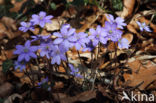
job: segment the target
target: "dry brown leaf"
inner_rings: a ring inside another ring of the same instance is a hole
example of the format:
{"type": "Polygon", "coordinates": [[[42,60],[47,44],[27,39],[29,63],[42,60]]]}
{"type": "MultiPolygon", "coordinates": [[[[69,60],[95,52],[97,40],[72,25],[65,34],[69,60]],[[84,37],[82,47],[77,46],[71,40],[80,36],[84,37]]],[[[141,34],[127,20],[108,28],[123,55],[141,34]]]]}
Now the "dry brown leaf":
{"type": "Polygon", "coordinates": [[[20,95],[16,93],[14,94],[13,94],[7,98],[4,102],[5,103],[14,103],[15,98],[20,98],[20,99],[24,98],[20,95]]]}
{"type": "Polygon", "coordinates": [[[6,35],[6,31],[7,31],[5,27],[1,22],[0,24],[0,39],[3,39],[6,35]]]}
{"type": "Polygon", "coordinates": [[[140,60],[139,60],[135,59],[137,60],[128,63],[129,66],[132,70],[132,74],[124,74],[125,82],[126,80],[125,84],[128,86],[130,86],[134,87],[138,85],[143,82],[143,84],[139,86],[139,89],[144,90],[149,84],[155,80],[156,80],[156,65],[149,61],[148,62],[146,65],[143,65],[140,60]]]}
{"type": "Polygon", "coordinates": [[[10,9],[10,12],[18,12],[21,8],[21,7],[26,0],[22,0],[19,2],[15,1],[17,0],[12,0],[12,5],[13,3],[14,7],[10,9]]]}
{"type": "Polygon", "coordinates": [[[59,65],[58,72],[66,73],[64,72],[66,72],[64,68],[65,67],[60,66],[59,65]]]}
{"type": "Polygon", "coordinates": [[[17,28],[15,21],[11,18],[7,17],[3,17],[0,21],[0,27],[2,27],[0,30],[0,37],[2,34],[2,38],[1,36],[0,39],[3,39],[3,37],[9,37],[7,38],[12,39],[20,35],[21,35],[21,33],[17,28]]]}
{"type": "Polygon", "coordinates": [[[31,84],[31,81],[29,77],[25,76],[25,77],[20,78],[21,83],[23,84],[27,83],[25,84],[31,84]]]}
{"type": "Polygon", "coordinates": [[[59,19],[54,19],[53,18],[52,23],[47,23],[45,26],[46,30],[48,31],[52,31],[59,30],[62,24],[66,22],[65,21],[63,18],[57,18],[59,19]]]}
{"type": "Polygon", "coordinates": [[[90,28],[93,23],[98,19],[100,15],[103,15],[103,12],[99,10],[101,9],[99,9],[95,6],[87,6],[85,11],[84,9],[84,13],[83,12],[81,17],[83,17],[85,19],[83,23],[83,25],[79,30],[78,28],[76,32],[85,32],[86,30],[86,29],[90,28]],[[92,9],[93,13],[89,16],[84,15],[87,14],[85,12],[89,10],[90,9],[92,9]]]}
{"type": "Polygon", "coordinates": [[[13,89],[13,85],[8,82],[4,83],[0,86],[0,97],[5,97],[9,95],[11,94],[9,93],[11,93],[13,89]]]}
{"type": "Polygon", "coordinates": [[[131,15],[134,9],[134,7],[136,0],[124,0],[123,2],[124,6],[123,11],[121,15],[122,18],[125,18],[131,15]]]}
{"type": "Polygon", "coordinates": [[[0,5],[4,3],[4,0],[0,0],[0,5]]]}
{"type": "Polygon", "coordinates": [[[123,38],[125,38],[129,41],[129,45],[132,41],[133,39],[133,34],[131,33],[125,33],[127,34],[123,35],[123,38]]]}
{"type": "Polygon", "coordinates": [[[6,81],[6,77],[2,71],[0,71],[0,85],[4,83],[6,81]]]}
{"type": "Polygon", "coordinates": [[[55,84],[53,88],[55,89],[59,89],[64,88],[64,83],[60,81],[59,82],[55,82],[55,84]]]}
{"type": "Polygon", "coordinates": [[[13,59],[15,56],[13,53],[14,50],[5,50],[7,51],[2,50],[1,52],[0,59],[0,65],[2,65],[3,61],[5,61],[7,59],[13,59]]]}
{"type": "Polygon", "coordinates": [[[9,29],[11,29],[15,31],[17,30],[16,24],[15,20],[11,19],[13,18],[7,17],[4,16],[0,21],[9,29]]]}
{"type": "Polygon", "coordinates": [[[111,42],[110,42],[107,48],[108,48],[109,51],[115,51],[116,46],[117,48],[117,43],[111,42]]]}
{"type": "Polygon", "coordinates": [[[96,97],[96,91],[86,91],[84,92],[79,94],[75,96],[71,97],[65,94],[60,93],[54,94],[52,95],[58,100],[60,100],[60,103],[73,103],[77,101],[83,102],[87,101],[96,97]]]}
{"type": "Polygon", "coordinates": [[[61,17],[63,17],[72,18],[76,16],[78,12],[77,11],[75,7],[74,6],[70,6],[66,11],[65,9],[61,15],[61,17]]]}
{"type": "Polygon", "coordinates": [[[20,72],[20,70],[16,70],[18,71],[13,71],[13,73],[16,77],[20,78],[24,77],[24,72],[20,72]]]}

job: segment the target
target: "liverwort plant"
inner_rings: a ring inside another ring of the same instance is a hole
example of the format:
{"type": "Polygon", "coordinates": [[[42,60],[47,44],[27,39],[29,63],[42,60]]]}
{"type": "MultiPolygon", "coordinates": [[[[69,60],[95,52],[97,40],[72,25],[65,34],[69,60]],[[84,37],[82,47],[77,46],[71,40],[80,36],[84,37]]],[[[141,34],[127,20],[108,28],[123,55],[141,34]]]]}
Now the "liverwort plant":
{"type": "Polygon", "coordinates": [[[126,26],[126,23],[124,23],[124,19],[120,18],[122,17],[116,17],[118,18],[114,19],[113,15],[109,14],[107,16],[108,21],[112,24],[115,23],[117,24],[117,28],[123,29],[123,26],[126,26]]]}
{"type": "Polygon", "coordinates": [[[128,49],[130,47],[129,42],[126,38],[123,38],[119,40],[118,43],[118,47],[121,49],[128,49]]]}
{"type": "MultiPolygon", "coordinates": [[[[39,73],[41,74],[42,69],[40,69],[38,60],[44,59],[41,61],[46,62],[45,66],[47,70],[46,71],[44,75],[47,77],[37,84],[40,88],[43,85],[48,83],[48,81],[52,81],[50,77],[48,80],[49,75],[53,75],[49,73],[56,72],[59,67],[59,66],[63,66],[66,70],[66,68],[70,69],[70,76],[79,78],[83,78],[84,77],[80,74],[79,69],[74,67],[71,63],[70,58],[66,57],[68,56],[68,51],[70,51],[74,46],[77,51],[80,59],[81,65],[85,66],[82,60],[81,59],[79,50],[80,51],[90,51],[91,53],[91,68],[92,68],[94,64],[93,60],[95,56],[93,54],[98,55],[99,51],[100,53],[100,47],[102,43],[107,50],[107,42],[109,41],[118,42],[118,47],[121,49],[127,49],[130,47],[129,43],[127,39],[122,37],[123,32],[119,29],[123,29],[123,27],[127,25],[126,24],[122,18],[118,17],[115,20],[113,16],[109,14],[107,17],[108,21],[105,21],[105,26],[103,27],[99,24],[95,29],[93,28],[89,28],[89,32],[88,33],[84,32],[81,32],[77,33],[75,28],[73,28],[68,24],[63,24],[60,29],[60,30],[53,32],[48,35],[44,36],[40,34],[40,35],[31,36],[32,41],[28,40],[27,40],[24,45],[17,45],[14,54],[18,55],[18,59],[15,63],[15,69],[19,68],[20,70],[21,71],[25,69],[26,69],[26,64],[29,63],[33,62],[35,61],[29,59],[35,59],[37,64],[39,68],[39,73]],[[99,50],[97,54],[93,52],[98,44],[99,50]],[[33,43],[37,45],[34,46],[30,45],[33,43]],[[56,38],[51,38],[51,36],[53,36],[56,38]],[[39,55],[36,54],[38,53],[39,55]]],[[[47,16],[46,12],[41,11],[39,14],[33,14],[31,19],[30,22],[21,22],[21,27],[19,27],[19,30],[26,32],[29,30],[33,31],[35,26],[38,25],[43,29],[46,23],[52,23],[51,20],[53,18],[52,14],[47,16]]],[[[143,26],[146,31],[148,31],[151,29],[147,29],[147,26],[143,26]]],[[[98,61],[98,57],[94,60],[98,61]]],[[[31,66],[30,67],[32,70],[31,66]]]]}
{"type": "Polygon", "coordinates": [[[79,72],[78,74],[79,70],[79,69],[74,67],[72,64],[68,64],[70,68],[71,71],[70,74],[78,78],[83,78],[83,77],[79,72]]]}
{"type": "Polygon", "coordinates": [[[99,25],[98,25],[96,29],[96,30],[91,28],[90,30],[89,28],[89,32],[92,34],[89,36],[89,39],[93,40],[93,46],[97,46],[99,42],[103,44],[106,44],[108,39],[105,37],[107,36],[103,28],[99,25]]]}
{"type": "Polygon", "coordinates": [[[122,31],[118,29],[117,30],[117,25],[118,24],[114,23],[113,24],[107,21],[105,23],[104,32],[106,36],[105,35],[105,39],[112,40],[110,41],[117,42],[122,36],[122,31]]]}
{"type": "Polygon", "coordinates": [[[14,63],[15,67],[15,70],[19,68],[21,72],[22,71],[25,69],[26,69],[26,63],[27,62],[23,61],[18,62],[20,61],[15,61],[15,65],[14,63]]]}
{"type": "Polygon", "coordinates": [[[53,35],[57,37],[54,41],[53,43],[57,45],[59,45],[57,44],[63,45],[67,48],[69,48],[73,46],[73,42],[74,42],[78,39],[74,36],[75,30],[74,28],[70,28],[70,25],[63,25],[60,30],[60,32],[54,32],[53,35]]]}
{"type": "Polygon", "coordinates": [[[21,22],[20,25],[21,23],[21,27],[19,27],[19,30],[25,32],[27,32],[29,30],[34,31],[33,23],[31,22],[21,22]]]}
{"type": "Polygon", "coordinates": [[[144,31],[144,30],[148,32],[152,32],[149,27],[150,26],[147,26],[145,22],[142,23],[138,21],[135,22],[138,24],[138,25],[140,29],[140,31],[144,31]]]}
{"type": "Polygon", "coordinates": [[[21,45],[17,45],[16,47],[16,51],[15,49],[14,54],[20,55],[18,57],[18,61],[20,62],[24,60],[27,62],[32,58],[37,58],[37,55],[34,53],[37,51],[37,47],[35,46],[31,46],[31,43],[29,39],[28,42],[27,40],[24,46],[21,45]]]}
{"type": "Polygon", "coordinates": [[[75,33],[74,35],[77,40],[74,42],[74,47],[75,45],[76,50],[80,50],[82,47],[86,47],[86,44],[89,43],[90,39],[89,41],[88,34],[87,33],[81,32],[79,33],[75,33]]]}
{"type": "Polygon", "coordinates": [[[47,40],[52,40],[50,39],[51,35],[50,33],[49,35],[43,36],[45,35],[41,35],[31,36],[32,39],[31,42],[39,40],[41,40],[39,41],[43,43],[49,41],[47,40]]]}
{"type": "Polygon", "coordinates": [[[33,18],[29,21],[33,22],[34,25],[38,25],[43,28],[44,27],[46,23],[51,23],[51,20],[49,20],[53,18],[53,16],[51,15],[46,16],[46,12],[42,11],[37,15],[38,14],[33,14],[32,17],[33,18]]]}
{"type": "Polygon", "coordinates": [[[46,56],[49,60],[51,56],[50,55],[51,52],[53,47],[51,46],[53,46],[52,42],[49,42],[45,43],[41,43],[39,47],[39,48],[41,51],[40,52],[40,56],[42,57],[46,56]]]}
{"type": "Polygon", "coordinates": [[[62,60],[66,61],[67,59],[65,55],[65,53],[67,49],[62,45],[53,45],[52,47],[51,58],[52,56],[51,64],[53,64],[58,63],[56,64],[60,65],[61,61],[62,60]]]}

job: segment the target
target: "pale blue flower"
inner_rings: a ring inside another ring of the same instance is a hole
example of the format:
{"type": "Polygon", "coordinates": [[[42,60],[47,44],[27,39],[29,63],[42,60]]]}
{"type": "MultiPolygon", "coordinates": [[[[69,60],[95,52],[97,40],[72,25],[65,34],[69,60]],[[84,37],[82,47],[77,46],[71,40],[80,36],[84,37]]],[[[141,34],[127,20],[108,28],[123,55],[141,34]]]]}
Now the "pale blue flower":
{"type": "Polygon", "coordinates": [[[19,55],[18,58],[19,63],[20,62],[24,60],[27,62],[29,61],[31,57],[33,58],[37,58],[37,55],[33,52],[36,52],[38,48],[35,46],[31,46],[31,42],[29,40],[27,41],[26,42],[24,46],[20,45],[17,45],[16,47],[16,51],[15,49],[14,54],[18,54],[19,55]]]}
{"type": "Polygon", "coordinates": [[[124,23],[124,19],[120,18],[122,17],[116,17],[118,18],[114,19],[113,15],[109,14],[107,16],[108,21],[112,24],[115,23],[117,24],[117,28],[123,29],[123,26],[126,26],[128,24],[124,23]]]}
{"type": "Polygon", "coordinates": [[[138,25],[140,29],[140,31],[144,31],[144,30],[148,32],[152,32],[149,27],[150,26],[147,26],[145,22],[142,23],[138,21],[135,22],[138,24],[138,25]]]}
{"type": "Polygon", "coordinates": [[[122,39],[118,41],[118,47],[121,49],[128,49],[130,47],[129,42],[126,38],[122,38],[122,39]]]}
{"type": "Polygon", "coordinates": [[[96,29],[96,30],[92,28],[89,29],[89,31],[91,34],[88,38],[92,40],[93,42],[93,46],[97,46],[99,42],[103,44],[106,44],[108,39],[105,37],[107,36],[106,33],[103,28],[99,25],[98,25],[96,29]]]}
{"type": "Polygon", "coordinates": [[[42,11],[38,14],[40,15],[33,14],[32,17],[32,19],[30,21],[34,23],[34,25],[38,25],[36,24],[41,25],[39,26],[43,28],[44,27],[46,23],[51,23],[51,19],[54,17],[51,15],[46,16],[46,12],[42,11]]]}

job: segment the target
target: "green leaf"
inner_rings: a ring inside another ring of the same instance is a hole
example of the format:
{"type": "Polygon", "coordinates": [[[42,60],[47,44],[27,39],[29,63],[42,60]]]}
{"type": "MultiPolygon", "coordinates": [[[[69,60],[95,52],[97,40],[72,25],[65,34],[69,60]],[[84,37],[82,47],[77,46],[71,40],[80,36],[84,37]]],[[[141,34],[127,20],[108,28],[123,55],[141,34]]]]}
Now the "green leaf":
{"type": "Polygon", "coordinates": [[[111,0],[112,2],[113,8],[116,10],[121,11],[123,9],[123,5],[122,0],[111,0]]]}
{"type": "Polygon", "coordinates": [[[85,4],[84,0],[74,0],[71,4],[75,5],[76,6],[83,6],[85,4]]]}
{"type": "Polygon", "coordinates": [[[7,73],[12,66],[13,68],[13,61],[11,60],[5,60],[2,65],[2,69],[4,73],[7,73]]]}
{"type": "Polygon", "coordinates": [[[55,3],[51,3],[50,6],[53,10],[56,10],[57,8],[55,3]]]}
{"type": "Polygon", "coordinates": [[[24,0],[22,0],[16,0],[16,2],[20,2],[24,0]]]}
{"type": "Polygon", "coordinates": [[[0,99],[0,103],[4,103],[5,100],[1,98],[0,99]]]}

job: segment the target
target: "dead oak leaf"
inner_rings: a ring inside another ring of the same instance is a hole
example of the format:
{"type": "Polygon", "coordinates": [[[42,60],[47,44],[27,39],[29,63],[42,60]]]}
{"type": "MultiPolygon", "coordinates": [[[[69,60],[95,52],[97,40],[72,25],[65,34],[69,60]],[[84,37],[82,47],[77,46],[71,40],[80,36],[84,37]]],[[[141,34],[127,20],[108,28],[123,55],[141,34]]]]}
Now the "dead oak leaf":
{"type": "Polygon", "coordinates": [[[132,70],[132,74],[124,74],[125,82],[126,80],[125,85],[128,86],[134,87],[136,86],[143,82],[143,84],[138,87],[139,89],[143,90],[151,83],[156,80],[156,65],[154,64],[150,61],[148,61],[146,65],[143,65],[140,60],[137,60],[137,59],[133,61],[128,63],[129,66],[132,70]]]}
{"type": "Polygon", "coordinates": [[[134,9],[134,7],[136,0],[123,0],[123,2],[124,6],[123,11],[121,15],[122,18],[125,18],[131,15],[134,9]]]}

